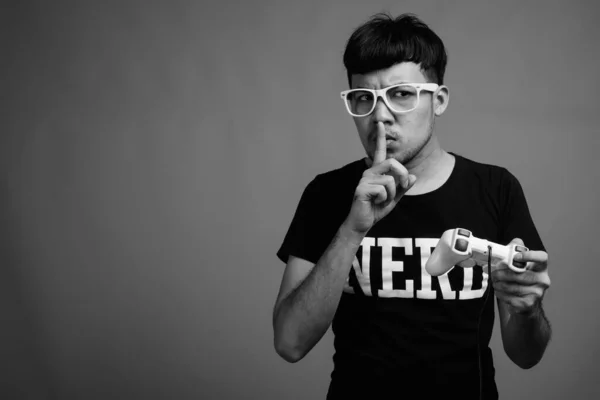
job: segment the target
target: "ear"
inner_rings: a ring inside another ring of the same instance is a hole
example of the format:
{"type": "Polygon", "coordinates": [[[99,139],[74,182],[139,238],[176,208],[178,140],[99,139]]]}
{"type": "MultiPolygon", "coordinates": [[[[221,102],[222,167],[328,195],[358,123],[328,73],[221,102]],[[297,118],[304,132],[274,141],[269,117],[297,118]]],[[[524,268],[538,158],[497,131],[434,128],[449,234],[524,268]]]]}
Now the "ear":
{"type": "Polygon", "coordinates": [[[449,101],[449,92],[448,88],[444,85],[443,85],[438,88],[434,94],[433,101],[434,112],[436,116],[441,116],[447,108],[449,101]]]}

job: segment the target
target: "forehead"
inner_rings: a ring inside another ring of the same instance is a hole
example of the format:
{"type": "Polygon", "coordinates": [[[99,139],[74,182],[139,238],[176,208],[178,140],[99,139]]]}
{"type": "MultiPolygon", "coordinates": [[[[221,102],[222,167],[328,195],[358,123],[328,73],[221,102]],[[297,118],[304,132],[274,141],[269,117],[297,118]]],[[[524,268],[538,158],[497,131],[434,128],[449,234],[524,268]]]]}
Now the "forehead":
{"type": "Polygon", "coordinates": [[[373,88],[373,89],[386,87],[394,84],[407,82],[418,83],[424,83],[428,81],[421,71],[420,65],[412,62],[404,62],[402,63],[396,64],[386,69],[372,72],[365,74],[353,74],[351,78],[352,86],[353,88],[358,87],[373,88]]]}

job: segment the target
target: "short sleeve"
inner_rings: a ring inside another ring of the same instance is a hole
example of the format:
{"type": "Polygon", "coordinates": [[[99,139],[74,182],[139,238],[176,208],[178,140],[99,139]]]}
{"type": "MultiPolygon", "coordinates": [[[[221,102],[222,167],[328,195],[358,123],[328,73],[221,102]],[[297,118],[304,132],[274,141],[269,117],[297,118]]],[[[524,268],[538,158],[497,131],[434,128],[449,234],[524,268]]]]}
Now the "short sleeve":
{"type": "Polygon", "coordinates": [[[298,205],[283,242],[277,253],[277,257],[286,264],[290,255],[309,261],[316,264],[321,255],[325,250],[330,240],[326,237],[328,229],[324,228],[325,220],[322,214],[323,207],[319,199],[323,197],[321,191],[318,178],[314,178],[306,187],[301,197],[298,205]]]}
{"type": "Polygon", "coordinates": [[[508,244],[513,238],[520,238],[530,250],[538,250],[545,251],[545,248],[533,221],[526,199],[522,186],[516,177],[504,168],[503,185],[502,183],[503,201],[501,227],[501,244],[508,244]]]}

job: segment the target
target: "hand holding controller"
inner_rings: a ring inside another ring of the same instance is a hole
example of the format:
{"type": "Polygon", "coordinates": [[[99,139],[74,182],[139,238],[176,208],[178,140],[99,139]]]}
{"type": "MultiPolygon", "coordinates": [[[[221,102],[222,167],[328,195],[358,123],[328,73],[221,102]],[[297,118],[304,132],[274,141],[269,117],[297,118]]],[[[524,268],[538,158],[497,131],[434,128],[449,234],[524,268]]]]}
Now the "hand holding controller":
{"type": "Polygon", "coordinates": [[[425,266],[427,272],[433,276],[439,276],[451,270],[454,266],[458,264],[462,267],[473,267],[476,265],[487,265],[489,253],[491,247],[491,267],[495,266],[501,262],[505,262],[511,270],[520,273],[525,271],[525,263],[513,261],[515,254],[519,252],[529,251],[527,247],[515,244],[507,246],[502,245],[482,239],[476,238],[469,230],[460,228],[448,230],[443,234],[425,266]]]}

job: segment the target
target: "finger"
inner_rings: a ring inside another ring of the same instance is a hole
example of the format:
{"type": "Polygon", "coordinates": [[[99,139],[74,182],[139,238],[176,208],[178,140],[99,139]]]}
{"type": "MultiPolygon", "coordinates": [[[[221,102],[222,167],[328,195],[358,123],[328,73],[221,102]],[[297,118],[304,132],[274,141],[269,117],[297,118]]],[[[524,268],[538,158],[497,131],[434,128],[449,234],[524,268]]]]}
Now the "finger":
{"type": "Polygon", "coordinates": [[[376,142],[376,146],[373,158],[373,166],[379,165],[385,160],[387,155],[385,133],[385,128],[383,122],[378,122],[376,127],[377,133],[376,142]]]}
{"type": "Polygon", "coordinates": [[[506,293],[502,291],[495,290],[494,293],[496,297],[506,303],[515,307],[519,308],[523,306],[523,301],[526,297],[517,296],[506,293]]]}
{"type": "Polygon", "coordinates": [[[387,173],[391,174],[395,179],[397,183],[397,187],[398,191],[397,195],[403,195],[407,191],[413,186],[417,179],[415,175],[409,173],[409,171],[399,162],[395,159],[391,158],[383,164],[389,164],[387,173]]]}
{"type": "Polygon", "coordinates": [[[492,271],[492,282],[504,282],[519,283],[523,285],[531,285],[536,283],[536,278],[535,274],[531,271],[527,270],[521,273],[518,273],[508,268],[504,269],[498,269],[492,271]]]}
{"type": "Polygon", "coordinates": [[[381,180],[382,177],[365,177],[360,180],[355,193],[355,197],[359,200],[369,202],[376,200],[376,199],[379,194],[379,188],[376,187],[379,186],[385,191],[385,188],[381,185],[373,184],[373,180],[381,180]]]}
{"type": "Polygon", "coordinates": [[[384,175],[381,183],[385,188],[386,192],[386,197],[387,195],[386,201],[383,205],[383,206],[387,206],[387,204],[391,202],[396,196],[397,190],[396,183],[393,177],[388,175],[384,175]]]}
{"type": "Polygon", "coordinates": [[[375,204],[379,205],[385,203],[388,198],[386,190],[384,186],[380,185],[373,185],[369,184],[367,188],[368,198],[375,204]]]}
{"type": "Polygon", "coordinates": [[[395,181],[393,177],[389,175],[376,175],[363,178],[363,182],[371,186],[383,186],[386,192],[386,201],[389,202],[396,197],[396,185],[395,181]]]}
{"type": "Polygon", "coordinates": [[[532,270],[537,271],[541,271],[547,269],[548,258],[548,254],[543,251],[538,251],[528,250],[530,251],[521,252],[517,253],[513,258],[514,261],[521,262],[531,262],[532,264],[528,265],[532,270]]]}
{"type": "Polygon", "coordinates": [[[409,174],[406,183],[407,184],[402,187],[403,189],[401,195],[402,195],[408,191],[415,183],[417,179],[417,178],[415,175],[411,174],[409,174]]]}
{"type": "Polygon", "coordinates": [[[395,202],[398,202],[403,195],[413,186],[417,179],[415,175],[409,173],[409,171],[399,162],[395,159],[391,158],[385,160],[379,164],[372,167],[364,172],[363,177],[383,175],[386,174],[393,176],[396,183],[396,192],[393,198],[395,202]]]}
{"type": "Polygon", "coordinates": [[[455,264],[463,268],[473,268],[477,265],[476,261],[470,258],[457,263],[459,264],[455,264]]]}
{"type": "Polygon", "coordinates": [[[518,284],[524,286],[533,286],[535,285],[543,287],[549,287],[550,283],[547,274],[541,274],[535,271],[527,270],[521,273],[517,273],[509,269],[501,269],[492,271],[492,282],[505,282],[511,284],[518,284]]]}
{"type": "Polygon", "coordinates": [[[410,174],[408,170],[400,163],[394,158],[390,158],[375,166],[370,169],[368,173],[375,175],[390,175],[394,177],[397,186],[399,185],[403,187],[408,186],[409,178],[410,174]]]}
{"type": "Polygon", "coordinates": [[[494,291],[498,292],[513,296],[522,297],[530,295],[538,297],[542,296],[544,292],[544,289],[538,286],[529,286],[521,285],[517,283],[512,283],[500,281],[493,283],[494,291]]]}
{"type": "Polygon", "coordinates": [[[525,245],[521,238],[515,238],[508,244],[509,246],[513,244],[522,246],[526,246],[525,245]]]}
{"type": "Polygon", "coordinates": [[[367,175],[362,178],[361,183],[372,184],[379,184],[383,185],[389,182],[395,184],[395,181],[393,176],[389,175],[383,175],[375,174],[373,175],[367,175]]]}
{"type": "Polygon", "coordinates": [[[494,290],[498,297],[504,296],[507,297],[520,297],[525,295],[526,293],[523,288],[516,285],[509,285],[504,282],[497,282],[493,284],[494,290]]]}
{"type": "Polygon", "coordinates": [[[416,180],[416,176],[415,176],[411,174],[407,180],[405,186],[399,185],[396,189],[396,193],[394,198],[394,202],[399,202],[400,200],[406,193],[414,184],[416,180]]]}

